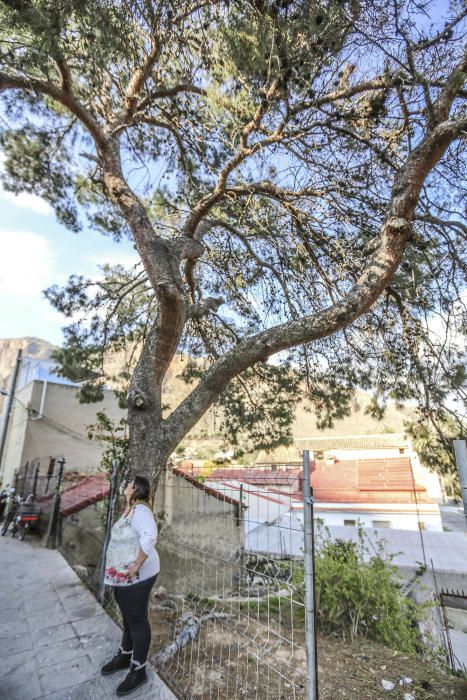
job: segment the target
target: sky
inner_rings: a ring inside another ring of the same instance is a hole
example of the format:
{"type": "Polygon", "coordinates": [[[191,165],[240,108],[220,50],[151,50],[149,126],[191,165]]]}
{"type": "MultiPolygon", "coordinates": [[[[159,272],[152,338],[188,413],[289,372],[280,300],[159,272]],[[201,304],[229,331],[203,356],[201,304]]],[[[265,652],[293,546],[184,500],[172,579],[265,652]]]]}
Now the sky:
{"type": "MultiPolygon", "coordinates": [[[[63,341],[62,328],[68,321],[53,308],[43,296],[43,290],[53,284],[63,285],[71,274],[79,274],[94,278],[98,273],[98,266],[103,263],[132,265],[137,261],[137,256],[130,242],[116,243],[110,238],[91,230],[85,230],[75,235],[56,221],[55,214],[47,203],[35,195],[23,193],[17,196],[3,190],[0,184],[0,338],[31,336],[38,337],[58,345],[63,341]]],[[[432,7],[433,12],[431,18],[441,19],[449,6],[449,0],[436,0],[432,7]]]]}
{"type": "Polygon", "coordinates": [[[43,290],[53,284],[63,285],[71,274],[80,274],[94,278],[99,272],[99,265],[105,262],[111,263],[132,264],[138,260],[135,250],[129,242],[117,244],[110,238],[88,229],[75,235],[57,222],[54,212],[46,202],[37,196],[24,193],[16,196],[3,190],[0,185],[0,338],[31,336],[41,338],[58,345],[63,341],[62,328],[68,321],[53,308],[43,296],[43,290]]]}

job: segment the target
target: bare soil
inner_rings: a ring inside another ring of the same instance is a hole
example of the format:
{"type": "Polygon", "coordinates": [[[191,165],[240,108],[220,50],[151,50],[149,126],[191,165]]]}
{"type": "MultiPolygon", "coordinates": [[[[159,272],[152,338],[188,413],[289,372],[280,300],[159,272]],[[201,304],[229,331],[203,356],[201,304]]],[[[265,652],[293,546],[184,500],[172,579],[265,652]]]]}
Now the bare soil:
{"type": "MultiPolygon", "coordinates": [[[[293,629],[293,644],[287,639],[272,635],[266,626],[249,617],[246,624],[238,618],[228,621],[210,621],[202,624],[198,637],[178,653],[168,665],[157,669],[163,679],[179,697],[188,700],[235,700],[239,698],[250,700],[306,700],[306,659],[303,629],[293,629]]],[[[411,693],[416,700],[467,700],[467,679],[450,674],[428,660],[389,649],[378,643],[362,638],[355,642],[331,636],[318,635],[318,675],[320,700],[356,699],[361,700],[404,700],[405,693],[411,693]],[[395,683],[395,688],[389,692],[382,688],[382,679],[395,683]],[[413,679],[411,684],[399,685],[399,681],[405,678],[413,679]]],[[[170,609],[161,609],[153,602],[151,611],[153,636],[151,651],[152,663],[157,650],[173,641],[175,623],[181,613],[189,609],[185,602],[170,609]]]]}

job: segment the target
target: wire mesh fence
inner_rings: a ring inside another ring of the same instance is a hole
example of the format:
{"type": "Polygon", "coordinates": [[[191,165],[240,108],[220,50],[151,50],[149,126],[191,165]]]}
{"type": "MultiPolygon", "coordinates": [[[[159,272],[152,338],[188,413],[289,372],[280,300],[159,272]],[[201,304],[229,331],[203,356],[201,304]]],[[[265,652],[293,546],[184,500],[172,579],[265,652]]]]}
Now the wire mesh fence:
{"type": "Polygon", "coordinates": [[[260,476],[248,483],[215,475],[202,481],[174,469],[165,474],[158,487],[155,506],[156,516],[162,525],[158,548],[161,555],[161,570],[153,606],[155,638],[153,659],[161,675],[181,698],[246,698],[271,699],[305,697],[306,677],[302,504],[299,473],[295,472],[260,476]]]}
{"type": "MultiPolygon", "coordinates": [[[[153,638],[149,658],[165,682],[179,698],[196,700],[247,698],[269,700],[310,698],[309,658],[307,654],[306,595],[304,516],[307,498],[302,470],[293,468],[254,470],[221,469],[198,474],[178,468],[168,468],[161,476],[155,496],[154,513],[160,531],[157,546],[161,561],[161,571],[150,599],[150,615],[153,638]]],[[[109,504],[113,505],[113,523],[121,514],[125,504],[122,484],[114,483],[114,502],[108,497],[112,492],[107,473],[92,474],[65,488],[61,497],[61,551],[90,589],[100,598],[104,545],[109,523],[109,504]]],[[[111,616],[121,625],[120,614],[111,588],[106,586],[102,602],[111,616]]],[[[326,528],[318,528],[315,539],[319,548],[326,542],[326,528]]],[[[24,493],[28,490],[30,475],[22,474],[24,493]]],[[[50,486],[55,487],[55,475],[50,486]]]]}
{"type": "MultiPolygon", "coordinates": [[[[161,676],[179,698],[284,700],[306,698],[305,607],[303,560],[303,512],[300,475],[297,470],[267,477],[271,483],[261,483],[261,475],[257,475],[257,483],[245,483],[235,479],[197,479],[176,469],[170,469],[160,478],[153,511],[160,531],[157,546],[161,561],[161,570],[150,603],[150,616],[153,635],[150,658],[161,676]]],[[[98,596],[108,504],[108,498],[71,514],[63,520],[61,551],[90,588],[98,596]]],[[[105,587],[104,607],[119,624],[120,616],[111,587],[105,587]]],[[[114,523],[124,504],[120,494],[115,505],[114,523]]]]}

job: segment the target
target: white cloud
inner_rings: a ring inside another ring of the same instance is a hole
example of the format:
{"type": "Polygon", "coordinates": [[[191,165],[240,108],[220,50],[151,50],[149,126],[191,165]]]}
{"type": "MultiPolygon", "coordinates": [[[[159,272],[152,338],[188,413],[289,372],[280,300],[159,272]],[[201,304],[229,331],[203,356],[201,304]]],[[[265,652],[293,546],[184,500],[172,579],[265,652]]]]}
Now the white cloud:
{"type": "Polygon", "coordinates": [[[28,193],[24,193],[15,194],[11,192],[2,191],[1,196],[4,199],[8,201],[17,207],[29,210],[40,215],[50,215],[53,211],[51,206],[43,199],[36,195],[28,193]]]}
{"type": "Polygon", "coordinates": [[[107,264],[113,267],[118,265],[122,265],[124,269],[129,270],[141,261],[140,257],[137,251],[128,250],[128,247],[117,248],[107,250],[104,256],[88,255],[83,262],[83,273],[89,275],[90,278],[96,281],[104,279],[104,274],[102,270],[102,266],[107,264]]]}
{"type": "Polygon", "coordinates": [[[136,250],[134,252],[128,250],[128,247],[115,247],[117,248],[106,250],[105,257],[93,255],[88,256],[87,263],[94,268],[107,264],[111,266],[121,265],[126,268],[130,268],[140,261],[140,257],[136,250]]]}
{"type": "Polygon", "coordinates": [[[58,261],[57,256],[50,243],[45,236],[29,231],[0,231],[0,293],[6,298],[27,299],[36,300],[41,299],[43,289],[57,280],[60,275],[57,274],[58,261]]]}

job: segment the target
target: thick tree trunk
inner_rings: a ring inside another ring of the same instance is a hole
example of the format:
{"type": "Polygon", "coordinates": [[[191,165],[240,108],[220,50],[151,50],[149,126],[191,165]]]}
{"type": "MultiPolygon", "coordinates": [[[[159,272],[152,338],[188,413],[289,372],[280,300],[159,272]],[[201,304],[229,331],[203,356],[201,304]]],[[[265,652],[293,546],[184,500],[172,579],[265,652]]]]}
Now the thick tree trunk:
{"type": "Polygon", "coordinates": [[[240,153],[223,172],[214,192],[198,206],[182,236],[172,241],[157,236],[143,206],[123,178],[117,141],[100,147],[105,171],[104,179],[109,193],[128,221],[150,280],[158,298],[158,318],[147,340],[133,377],[129,398],[130,445],[127,463],[127,470],[148,475],[155,486],[170,453],[218,397],[232,379],[259,361],[263,361],[279,351],[326,337],[347,326],[370,308],[390,282],[403,256],[406,245],[412,234],[412,220],[426,177],[465,128],[465,119],[448,119],[450,108],[457,92],[464,82],[467,63],[466,56],[458,67],[452,72],[433,107],[433,114],[424,136],[410,154],[396,176],[391,198],[376,249],[356,284],[344,297],[316,315],[295,319],[242,340],[214,363],[191,393],[166,420],[162,420],[161,391],[163,379],[177,348],[190,310],[187,294],[180,270],[182,260],[198,260],[202,253],[202,244],[194,238],[197,226],[221,196],[228,174],[241,160],[240,153]]]}
{"type": "Polygon", "coordinates": [[[129,435],[129,445],[125,467],[125,474],[130,475],[140,474],[147,477],[156,489],[159,477],[167,462],[171,453],[175,447],[164,435],[161,423],[157,416],[155,411],[130,407],[128,413],[129,435]]]}
{"type": "Polygon", "coordinates": [[[173,432],[168,432],[162,417],[162,385],[163,377],[160,373],[158,363],[160,347],[158,340],[160,329],[159,319],[154,324],[146,340],[140,357],[132,377],[128,400],[129,445],[124,471],[126,475],[142,474],[149,478],[153,487],[156,488],[159,477],[170,455],[176,447],[176,437],[173,432]]]}

